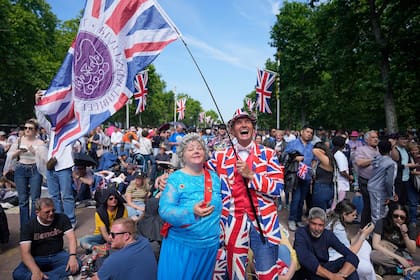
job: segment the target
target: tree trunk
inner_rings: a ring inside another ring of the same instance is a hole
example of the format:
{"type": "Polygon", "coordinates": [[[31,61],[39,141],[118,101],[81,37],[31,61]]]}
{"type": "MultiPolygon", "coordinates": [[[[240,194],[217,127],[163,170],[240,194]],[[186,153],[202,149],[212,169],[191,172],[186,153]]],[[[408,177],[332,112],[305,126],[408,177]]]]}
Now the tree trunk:
{"type": "Polygon", "coordinates": [[[380,63],[381,75],[382,80],[385,92],[384,93],[384,105],[386,124],[387,130],[391,133],[398,132],[398,125],[392,83],[390,79],[390,68],[389,59],[390,59],[388,42],[385,38],[380,25],[380,15],[377,11],[375,3],[375,0],[369,0],[370,8],[370,19],[372,27],[372,31],[376,42],[380,47],[381,59],[380,63]]]}

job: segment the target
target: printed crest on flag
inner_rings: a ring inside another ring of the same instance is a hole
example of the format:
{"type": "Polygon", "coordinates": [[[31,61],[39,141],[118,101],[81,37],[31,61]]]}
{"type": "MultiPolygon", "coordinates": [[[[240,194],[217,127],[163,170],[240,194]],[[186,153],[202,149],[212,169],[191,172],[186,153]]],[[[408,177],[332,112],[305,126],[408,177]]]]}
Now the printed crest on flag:
{"type": "Polygon", "coordinates": [[[126,0],[122,1],[112,0],[105,1],[97,0],[87,0],[84,15],[81,20],[78,33],[62,65],[44,96],[37,105],[37,110],[47,116],[51,123],[52,129],[49,156],[58,156],[67,146],[99,125],[120,109],[135,92],[135,75],[152,62],[166,46],[177,39],[179,32],[162,9],[155,0],[126,0]]]}

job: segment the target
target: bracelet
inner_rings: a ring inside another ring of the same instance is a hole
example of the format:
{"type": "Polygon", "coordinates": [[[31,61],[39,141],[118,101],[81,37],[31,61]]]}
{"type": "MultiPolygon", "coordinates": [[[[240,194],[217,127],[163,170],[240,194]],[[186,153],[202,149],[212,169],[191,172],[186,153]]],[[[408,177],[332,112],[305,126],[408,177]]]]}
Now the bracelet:
{"type": "Polygon", "coordinates": [[[69,256],[77,256],[77,254],[76,253],[73,253],[69,254],[69,256]]]}

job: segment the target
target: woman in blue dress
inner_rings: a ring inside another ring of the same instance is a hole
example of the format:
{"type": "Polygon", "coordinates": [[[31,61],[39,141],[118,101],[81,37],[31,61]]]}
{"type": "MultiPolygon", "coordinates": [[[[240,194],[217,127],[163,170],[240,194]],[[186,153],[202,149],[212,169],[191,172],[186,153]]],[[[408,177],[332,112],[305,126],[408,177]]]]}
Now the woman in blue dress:
{"type": "Polygon", "coordinates": [[[183,163],[183,167],[169,176],[166,186],[161,196],[159,206],[159,213],[163,220],[167,223],[164,227],[169,229],[166,236],[163,240],[158,265],[158,279],[212,279],[219,243],[220,229],[219,224],[222,206],[220,188],[220,180],[215,172],[204,170],[203,165],[207,156],[206,146],[200,136],[195,133],[190,133],[183,138],[177,149],[177,154],[183,163]]]}

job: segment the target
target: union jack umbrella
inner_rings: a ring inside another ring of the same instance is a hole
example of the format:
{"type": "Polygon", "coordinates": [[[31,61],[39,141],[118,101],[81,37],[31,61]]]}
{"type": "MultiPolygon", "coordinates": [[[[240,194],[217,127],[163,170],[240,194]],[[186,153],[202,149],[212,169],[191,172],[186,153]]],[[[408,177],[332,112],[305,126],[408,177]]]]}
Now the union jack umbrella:
{"type": "Polygon", "coordinates": [[[178,100],[177,103],[178,120],[180,120],[184,119],[185,115],[186,103],[186,98],[182,98],[178,100]]]}
{"type": "Polygon", "coordinates": [[[269,107],[270,105],[271,94],[272,94],[274,84],[277,73],[272,72],[267,70],[263,70],[257,69],[257,74],[256,97],[256,105],[259,112],[272,114],[272,113],[269,107]]]}
{"type": "Polygon", "coordinates": [[[146,70],[139,72],[136,76],[134,84],[136,89],[138,91],[134,93],[134,97],[136,102],[136,110],[135,114],[146,111],[145,110],[147,100],[148,88],[147,90],[148,76],[148,72],[149,71],[146,70]]]}

